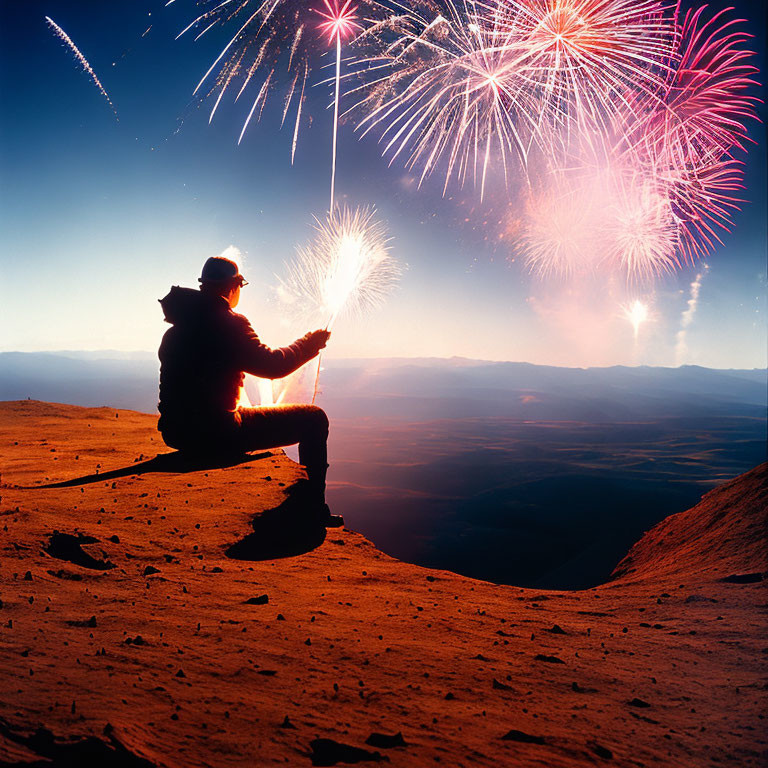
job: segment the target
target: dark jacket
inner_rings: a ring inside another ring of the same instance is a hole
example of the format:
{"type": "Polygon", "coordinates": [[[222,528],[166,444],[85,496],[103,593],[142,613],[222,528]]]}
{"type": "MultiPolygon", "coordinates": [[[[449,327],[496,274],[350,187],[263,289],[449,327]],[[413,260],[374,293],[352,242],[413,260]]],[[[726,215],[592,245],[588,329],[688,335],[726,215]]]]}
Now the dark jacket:
{"type": "Polygon", "coordinates": [[[262,343],[245,317],[232,311],[224,298],[192,289],[173,286],[168,295],[160,301],[166,320],[173,326],[164,335],[159,351],[160,364],[159,427],[166,442],[175,447],[224,434],[236,425],[237,402],[245,373],[271,379],[285,377],[318,354],[318,344],[308,334],[287,347],[272,350],[262,343]]]}

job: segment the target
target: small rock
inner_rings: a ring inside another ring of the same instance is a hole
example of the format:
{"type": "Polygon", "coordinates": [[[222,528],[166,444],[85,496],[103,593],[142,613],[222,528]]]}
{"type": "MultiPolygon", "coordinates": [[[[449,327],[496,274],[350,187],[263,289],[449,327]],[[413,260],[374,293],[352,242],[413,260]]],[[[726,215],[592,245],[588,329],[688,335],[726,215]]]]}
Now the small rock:
{"type": "Polygon", "coordinates": [[[651,706],[649,703],[639,698],[636,697],[631,700],[627,702],[629,706],[632,706],[640,708],[647,708],[651,706]]]}
{"type": "Polygon", "coordinates": [[[267,594],[262,594],[262,595],[255,597],[248,598],[245,602],[246,604],[255,605],[261,605],[269,603],[269,598],[267,594]]]}
{"type": "Polygon", "coordinates": [[[284,718],[283,722],[281,723],[279,727],[286,729],[297,729],[297,728],[290,720],[287,714],[284,718]]]}
{"type": "Polygon", "coordinates": [[[563,635],[567,634],[558,624],[554,624],[550,629],[546,630],[547,632],[555,634],[559,634],[563,635]]]}
{"type": "Polygon", "coordinates": [[[367,745],[382,749],[386,749],[398,747],[404,747],[408,746],[406,741],[404,739],[401,732],[391,735],[373,732],[369,736],[365,742],[367,745]]]}
{"type": "Polygon", "coordinates": [[[149,565],[147,566],[146,566],[143,572],[143,576],[147,576],[155,574],[160,573],[160,570],[153,566],[149,565]]]}
{"type": "Polygon", "coordinates": [[[613,758],[613,753],[607,748],[595,742],[589,742],[588,745],[592,752],[603,759],[610,760],[613,758]]]}
{"type": "Polygon", "coordinates": [[[512,687],[501,682],[494,678],[492,682],[492,688],[498,690],[513,690],[512,687]]]}
{"type": "Polygon", "coordinates": [[[536,660],[549,663],[566,664],[563,660],[557,657],[543,654],[538,654],[533,658],[536,660]]]}
{"type": "Polygon", "coordinates": [[[543,745],[546,740],[542,737],[532,735],[519,730],[512,729],[502,736],[502,740],[516,741],[517,742],[543,745]]]}
{"type": "Polygon", "coordinates": [[[355,763],[367,761],[374,762],[389,761],[388,757],[382,755],[378,752],[373,752],[325,738],[318,738],[309,743],[312,750],[311,761],[313,766],[333,766],[339,763],[355,763]]]}

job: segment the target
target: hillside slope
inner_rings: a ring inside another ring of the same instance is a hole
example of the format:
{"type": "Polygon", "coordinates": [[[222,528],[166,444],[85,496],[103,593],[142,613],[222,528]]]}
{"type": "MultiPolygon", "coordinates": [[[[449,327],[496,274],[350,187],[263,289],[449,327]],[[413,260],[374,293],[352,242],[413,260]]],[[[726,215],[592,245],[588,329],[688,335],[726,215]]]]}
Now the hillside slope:
{"type": "Polygon", "coordinates": [[[542,592],[500,586],[393,560],[354,531],[317,529],[307,523],[288,495],[301,470],[280,452],[266,452],[229,467],[189,466],[159,443],[153,416],[25,401],[0,404],[0,765],[141,766],[327,765],[388,760],[392,766],[550,766],[758,766],[765,763],[765,654],[764,583],[764,552],[757,538],[758,515],[764,515],[763,467],[709,494],[698,507],[664,521],[632,549],[609,584],[583,592],[542,592]]]}
{"type": "Polygon", "coordinates": [[[738,582],[759,582],[768,571],[768,465],[765,463],[706,494],[698,505],[684,512],[670,516],[657,525],[642,538],[619,564],[612,575],[616,578],[631,576],[664,580],[678,576],[705,581],[727,579],[738,582]]]}

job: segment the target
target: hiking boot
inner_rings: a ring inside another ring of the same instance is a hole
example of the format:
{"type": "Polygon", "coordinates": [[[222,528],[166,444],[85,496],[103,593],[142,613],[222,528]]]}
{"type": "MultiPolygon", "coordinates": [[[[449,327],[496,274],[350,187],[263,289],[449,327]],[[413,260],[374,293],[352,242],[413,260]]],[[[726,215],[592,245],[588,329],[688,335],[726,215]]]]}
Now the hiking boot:
{"type": "Polygon", "coordinates": [[[344,520],[342,516],[332,514],[327,504],[323,504],[318,517],[320,522],[322,522],[326,528],[336,528],[344,526],[344,520]]]}

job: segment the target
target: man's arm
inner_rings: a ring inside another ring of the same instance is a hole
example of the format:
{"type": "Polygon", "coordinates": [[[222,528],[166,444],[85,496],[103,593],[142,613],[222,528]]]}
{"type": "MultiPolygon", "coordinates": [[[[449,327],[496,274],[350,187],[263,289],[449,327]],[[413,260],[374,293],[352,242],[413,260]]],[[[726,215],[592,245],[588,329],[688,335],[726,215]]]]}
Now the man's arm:
{"type": "Polygon", "coordinates": [[[246,318],[236,314],[238,324],[235,351],[236,361],[241,371],[263,378],[274,379],[285,377],[316,356],[325,345],[330,334],[326,331],[316,331],[310,332],[287,347],[273,349],[262,343],[246,318]]]}

